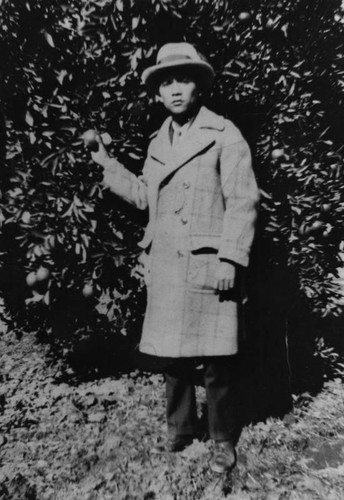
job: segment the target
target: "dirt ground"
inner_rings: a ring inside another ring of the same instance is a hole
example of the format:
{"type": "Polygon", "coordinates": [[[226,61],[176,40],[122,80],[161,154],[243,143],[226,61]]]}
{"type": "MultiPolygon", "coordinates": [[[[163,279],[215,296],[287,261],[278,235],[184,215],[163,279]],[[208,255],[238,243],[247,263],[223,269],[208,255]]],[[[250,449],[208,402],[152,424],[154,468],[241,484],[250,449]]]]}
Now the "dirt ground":
{"type": "MultiPolygon", "coordinates": [[[[122,499],[163,500],[182,499],[219,500],[223,499],[248,500],[314,500],[318,499],[339,500],[344,499],[344,394],[342,382],[338,379],[326,384],[322,392],[305,407],[295,400],[295,410],[282,419],[270,419],[244,428],[238,446],[238,463],[233,473],[224,477],[212,474],[207,468],[212,446],[210,442],[196,441],[182,453],[153,456],[149,454],[150,447],[165,435],[163,379],[159,374],[149,376],[136,372],[118,379],[108,378],[71,385],[58,382],[59,368],[48,359],[46,346],[37,343],[33,334],[27,334],[19,342],[14,334],[3,329],[0,334],[0,466],[0,500],[113,500],[122,499]]],[[[204,396],[201,388],[198,394],[201,400],[204,396]]]]}

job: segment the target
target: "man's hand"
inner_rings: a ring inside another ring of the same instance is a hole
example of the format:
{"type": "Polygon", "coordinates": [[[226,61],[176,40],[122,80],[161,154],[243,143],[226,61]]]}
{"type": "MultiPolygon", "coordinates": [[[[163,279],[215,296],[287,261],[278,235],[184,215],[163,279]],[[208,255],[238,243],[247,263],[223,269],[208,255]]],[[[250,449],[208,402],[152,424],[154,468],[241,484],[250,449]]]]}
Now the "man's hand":
{"type": "Polygon", "coordinates": [[[99,135],[96,135],[96,140],[98,144],[98,150],[96,151],[92,151],[91,154],[93,161],[104,168],[106,168],[106,166],[110,159],[110,157],[99,135]]]}
{"type": "Polygon", "coordinates": [[[228,291],[234,287],[236,271],[235,265],[229,262],[219,261],[215,276],[215,288],[220,292],[224,291],[228,291]]]}
{"type": "MultiPolygon", "coordinates": [[[[81,136],[83,140],[85,145],[91,152],[92,159],[98,164],[104,168],[105,168],[110,158],[105,147],[101,137],[95,129],[91,129],[84,132],[81,136]]],[[[111,137],[107,134],[103,134],[104,137],[109,136],[109,142],[111,142],[111,137]]]]}

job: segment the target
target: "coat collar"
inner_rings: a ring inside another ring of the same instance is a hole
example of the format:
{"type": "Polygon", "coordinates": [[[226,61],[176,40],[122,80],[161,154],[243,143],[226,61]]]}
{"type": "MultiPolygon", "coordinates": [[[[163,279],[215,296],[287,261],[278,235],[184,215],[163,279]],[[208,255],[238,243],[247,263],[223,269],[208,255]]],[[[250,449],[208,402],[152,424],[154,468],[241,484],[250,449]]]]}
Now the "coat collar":
{"type": "MultiPolygon", "coordinates": [[[[204,106],[202,106],[199,110],[197,114],[191,127],[193,130],[197,129],[212,129],[220,131],[224,130],[225,125],[223,117],[216,114],[204,106]]],[[[169,129],[172,121],[172,117],[170,115],[164,122],[160,130],[163,133],[170,130],[169,129]]]]}
{"type": "Polygon", "coordinates": [[[212,112],[205,107],[201,107],[195,119],[188,132],[187,139],[179,148],[172,148],[169,133],[169,129],[171,122],[171,117],[167,118],[161,127],[156,137],[152,140],[149,153],[152,158],[159,163],[161,168],[154,170],[155,174],[148,185],[148,198],[150,213],[150,230],[147,229],[145,236],[140,245],[144,248],[149,245],[152,239],[152,231],[156,214],[159,188],[163,180],[185,165],[192,159],[202,152],[210,148],[216,141],[216,132],[224,130],[225,126],[224,118],[212,112]]]}
{"type": "Polygon", "coordinates": [[[208,147],[211,142],[215,141],[213,131],[223,131],[225,127],[224,118],[216,114],[203,106],[200,109],[195,119],[188,132],[187,140],[176,150],[172,148],[169,134],[172,117],[168,117],[162,125],[157,135],[152,142],[150,154],[156,160],[167,167],[170,172],[180,167],[186,163],[200,152],[208,147]]]}

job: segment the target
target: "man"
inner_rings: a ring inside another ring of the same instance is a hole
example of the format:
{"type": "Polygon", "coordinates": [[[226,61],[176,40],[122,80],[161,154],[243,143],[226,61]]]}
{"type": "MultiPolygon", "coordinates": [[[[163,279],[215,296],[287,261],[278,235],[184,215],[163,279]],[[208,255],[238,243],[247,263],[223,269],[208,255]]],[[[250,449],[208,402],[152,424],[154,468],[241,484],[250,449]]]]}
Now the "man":
{"type": "Polygon", "coordinates": [[[108,155],[99,138],[99,151],[92,153],[93,160],[104,168],[104,184],[116,194],[138,208],[149,210],[149,222],[142,242],[145,280],[147,288],[147,306],[140,345],[140,352],[171,360],[166,371],[167,419],[169,438],[166,449],[170,451],[180,451],[191,443],[197,432],[195,390],[192,374],[195,362],[204,366],[204,379],[208,409],[209,433],[215,444],[210,466],[213,471],[221,473],[231,469],[236,462],[235,435],[237,430],[235,354],[238,350],[241,296],[239,284],[241,269],[248,265],[250,247],[253,239],[258,191],[252,168],[249,148],[239,131],[231,122],[201,106],[201,95],[209,90],[214,80],[214,70],[189,43],[165,44],[158,53],[157,64],[144,70],[142,78],[148,89],[156,94],[170,114],[151,141],[141,177],[137,177],[108,155]]]}

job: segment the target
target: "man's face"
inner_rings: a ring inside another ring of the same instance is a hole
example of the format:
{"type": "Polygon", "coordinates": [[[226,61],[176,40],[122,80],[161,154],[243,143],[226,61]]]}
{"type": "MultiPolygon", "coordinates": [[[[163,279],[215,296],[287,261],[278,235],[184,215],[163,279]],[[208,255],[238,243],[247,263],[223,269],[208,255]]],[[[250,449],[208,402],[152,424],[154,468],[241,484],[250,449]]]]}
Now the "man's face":
{"type": "Polygon", "coordinates": [[[161,81],[159,88],[159,97],[164,106],[172,115],[181,116],[190,114],[196,107],[198,102],[199,96],[197,85],[194,79],[184,71],[170,71],[161,81]]]}

